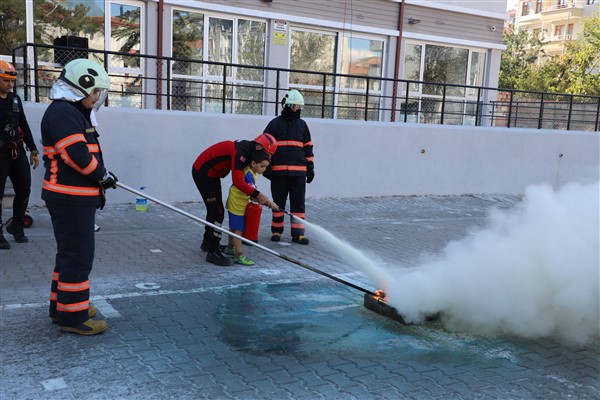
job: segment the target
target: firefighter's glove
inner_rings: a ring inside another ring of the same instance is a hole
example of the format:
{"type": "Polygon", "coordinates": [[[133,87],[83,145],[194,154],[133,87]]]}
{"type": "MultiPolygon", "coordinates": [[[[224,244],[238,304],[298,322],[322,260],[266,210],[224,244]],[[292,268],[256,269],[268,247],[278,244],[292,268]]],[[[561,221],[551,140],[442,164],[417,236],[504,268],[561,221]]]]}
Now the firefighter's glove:
{"type": "Polygon", "coordinates": [[[37,150],[35,150],[31,152],[30,157],[30,164],[35,170],[39,165],[40,163],[39,154],[37,150]]]}
{"type": "Polygon", "coordinates": [[[113,172],[107,171],[104,176],[102,180],[99,182],[101,187],[105,190],[111,188],[116,189],[117,187],[116,182],[117,184],[118,180],[117,177],[112,173],[113,172]]]}
{"type": "Polygon", "coordinates": [[[312,169],[308,169],[307,172],[306,183],[310,184],[313,180],[315,176],[314,170],[312,169]]]}

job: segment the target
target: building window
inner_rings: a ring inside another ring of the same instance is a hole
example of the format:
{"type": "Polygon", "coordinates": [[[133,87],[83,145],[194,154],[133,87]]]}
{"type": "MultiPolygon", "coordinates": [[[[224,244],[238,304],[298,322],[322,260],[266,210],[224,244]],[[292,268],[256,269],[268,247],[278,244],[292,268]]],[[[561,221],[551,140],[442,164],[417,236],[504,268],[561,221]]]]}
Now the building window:
{"type": "MultiPolygon", "coordinates": [[[[74,0],[67,2],[58,2],[50,0],[34,1],[34,31],[35,43],[69,46],[81,48],[105,49],[105,37],[104,27],[105,17],[103,4],[84,0],[74,0]]],[[[81,57],[86,54],[82,51],[78,52],[44,49],[37,60],[65,64],[72,59],[81,57]]]]}
{"type": "MultiPolygon", "coordinates": [[[[237,63],[240,64],[255,66],[264,66],[265,62],[265,52],[266,26],[265,22],[239,19],[237,30],[237,63]]],[[[256,81],[262,81],[264,78],[264,70],[237,68],[237,78],[242,79],[256,81]]]]}
{"type": "Polygon", "coordinates": [[[557,0],[557,5],[559,9],[566,8],[567,6],[568,0],[557,0]]]}
{"type": "Polygon", "coordinates": [[[172,92],[172,108],[183,110],[236,113],[241,114],[262,114],[264,72],[253,68],[233,67],[229,65],[205,65],[200,61],[204,60],[227,64],[242,64],[252,66],[263,67],[265,63],[266,22],[239,18],[227,18],[211,16],[206,14],[173,9],[172,38],[172,55],[174,59],[172,66],[173,77],[172,92]],[[223,86],[224,77],[228,82],[223,86]]]}
{"type": "Polygon", "coordinates": [[[110,32],[105,36],[110,39],[105,42],[105,49],[133,55],[107,55],[108,72],[116,72],[111,79],[111,91],[109,95],[109,102],[114,106],[143,108],[142,83],[141,77],[144,60],[136,56],[142,52],[141,33],[142,22],[141,18],[142,12],[142,6],[130,4],[112,3],[110,7],[110,32]]]}
{"type": "MultiPolygon", "coordinates": [[[[404,79],[409,80],[419,81],[421,77],[421,73],[422,45],[418,44],[407,43],[405,52],[404,75],[404,79]]],[[[418,91],[418,87],[419,87],[417,83],[411,83],[409,86],[409,91],[418,91]]]]}
{"type": "MultiPolygon", "coordinates": [[[[435,45],[427,45],[425,52],[423,78],[423,82],[442,83],[462,85],[467,84],[467,66],[469,50],[460,48],[435,45]]],[[[441,85],[432,84],[423,86],[423,93],[427,94],[442,95],[442,89],[441,85]]],[[[464,88],[448,87],[446,95],[462,95],[464,92],[464,88]]]]}
{"type": "Polygon", "coordinates": [[[537,0],[536,2],[536,6],[535,13],[537,14],[541,13],[543,5],[543,0],[537,0]]]}
{"type": "Polygon", "coordinates": [[[573,23],[569,23],[567,29],[567,39],[572,39],[574,30],[574,25],[573,23]]]}
{"type": "Polygon", "coordinates": [[[340,77],[340,94],[338,98],[338,119],[364,119],[364,109],[366,101],[370,102],[368,107],[372,110],[367,117],[368,120],[379,120],[379,115],[377,111],[381,98],[381,82],[384,45],[384,41],[365,38],[344,36],[342,40],[341,53],[341,66],[340,73],[355,76],[361,76],[365,78],[345,77],[340,77]],[[366,97],[366,91],[368,87],[369,93],[368,101],[366,97]]]}
{"type": "Polygon", "coordinates": [[[484,77],[486,58],[486,52],[472,51],[470,61],[470,73],[469,80],[467,84],[471,86],[482,86],[484,81],[484,77]]]}
{"type": "MultiPolygon", "coordinates": [[[[220,18],[209,17],[208,48],[208,61],[211,61],[223,63],[232,63],[233,33],[233,20],[220,18]]],[[[223,74],[222,66],[213,65],[208,65],[208,75],[215,75],[222,76],[223,74]]],[[[231,76],[231,70],[230,68],[225,71],[227,76],[231,76]]]]}
{"type": "MultiPolygon", "coordinates": [[[[265,65],[266,23],[261,21],[238,19],[237,26],[236,54],[237,58],[236,63],[241,64],[261,67],[265,65]]],[[[245,83],[235,88],[236,92],[236,101],[235,108],[237,113],[262,115],[262,103],[251,100],[262,100],[264,96],[262,86],[262,82],[264,82],[264,70],[260,69],[237,67],[234,72],[237,80],[245,83]]]]}
{"type": "MultiPolygon", "coordinates": [[[[408,104],[401,103],[401,110],[409,114],[407,120],[413,122],[426,122],[431,123],[438,122],[441,116],[442,96],[446,95],[446,102],[444,111],[445,123],[464,124],[475,124],[475,116],[473,111],[476,104],[477,90],[472,88],[446,86],[445,94],[443,84],[450,84],[476,86],[483,86],[486,70],[486,59],[487,53],[483,50],[470,49],[430,44],[418,44],[408,43],[405,50],[404,71],[404,79],[426,82],[421,84],[417,83],[410,83],[409,88],[410,97],[408,104]],[[472,117],[456,117],[463,114],[472,114],[472,117]]],[[[400,88],[401,95],[405,97],[406,85],[400,88]]]]}
{"type": "MultiPolygon", "coordinates": [[[[329,73],[335,73],[336,66],[335,62],[337,49],[336,43],[337,35],[333,33],[304,30],[294,28],[291,32],[290,59],[290,69],[295,70],[329,73]]],[[[311,73],[291,72],[289,78],[290,86],[294,87],[302,92],[306,104],[333,104],[333,97],[323,99],[322,94],[324,85],[330,92],[335,86],[333,75],[322,75],[311,73]]],[[[322,112],[314,107],[306,107],[302,115],[309,116],[321,116],[322,112]]],[[[333,118],[333,107],[328,107],[325,111],[325,117],[333,118]]]]}
{"type": "Polygon", "coordinates": [[[204,14],[178,10],[174,10],[172,22],[172,57],[176,59],[173,63],[172,68],[174,74],[193,75],[202,75],[202,64],[183,61],[184,60],[203,60],[204,30],[204,14]]]}
{"type": "Polygon", "coordinates": [[[587,0],[587,5],[590,5],[595,4],[595,0],[587,0]]]}
{"type": "MultiPolygon", "coordinates": [[[[105,48],[115,51],[132,54],[140,54],[141,50],[141,7],[127,4],[112,3],[111,8],[110,27],[111,31],[109,35],[111,39],[105,48]]],[[[139,57],[123,58],[123,66],[128,67],[139,67],[139,57]]]]}
{"type": "Polygon", "coordinates": [[[554,29],[554,33],[555,39],[559,39],[562,35],[563,33],[564,25],[556,25],[554,29]]]}
{"type": "Polygon", "coordinates": [[[525,16],[529,15],[529,10],[530,12],[529,6],[529,2],[527,1],[522,3],[522,16],[525,16]]]}

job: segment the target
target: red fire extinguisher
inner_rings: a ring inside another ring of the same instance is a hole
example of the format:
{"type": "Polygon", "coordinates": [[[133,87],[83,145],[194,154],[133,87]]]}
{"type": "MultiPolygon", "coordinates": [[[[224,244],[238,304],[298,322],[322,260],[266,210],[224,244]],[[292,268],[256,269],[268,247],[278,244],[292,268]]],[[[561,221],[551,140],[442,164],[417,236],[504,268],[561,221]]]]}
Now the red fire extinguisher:
{"type": "Polygon", "coordinates": [[[249,202],[246,208],[245,219],[245,229],[243,237],[254,242],[258,243],[258,236],[260,224],[260,220],[262,212],[262,207],[260,204],[253,202],[249,202]]]}

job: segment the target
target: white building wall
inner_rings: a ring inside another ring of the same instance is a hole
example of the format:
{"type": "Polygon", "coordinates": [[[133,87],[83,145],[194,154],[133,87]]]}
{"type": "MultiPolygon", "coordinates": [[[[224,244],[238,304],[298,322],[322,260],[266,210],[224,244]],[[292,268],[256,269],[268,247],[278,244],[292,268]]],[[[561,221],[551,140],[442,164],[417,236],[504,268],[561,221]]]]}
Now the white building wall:
{"type": "MultiPolygon", "coordinates": [[[[521,194],[528,185],[544,183],[557,187],[571,181],[597,181],[599,177],[599,133],[533,130],[529,129],[424,125],[307,119],[314,140],[316,178],[307,188],[307,197],[353,197],[399,195],[521,194]]],[[[168,202],[201,201],[190,174],[192,163],[201,151],[219,141],[233,139],[253,139],[266,125],[271,117],[202,113],[104,108],[98,114],[100,140],[108,168],[116,174],[121,182],[132,187],[146,186],[149,194],[168,202]]],[[[47,105],[25,102],[25,110],[36,140],[40,144],[40,121],[47,105]]],[[[34,170],[30,205],[43,205],[40,196],[44,167],[34,170]]],[[[109,204],[134,202],[134,195],[120,189],[109,193],[109,204]]],[[[268,181],[261,177],[258,188],[270,193],[268,181]]],[[[225,196],[231,181],[229,176],[222,182],[225,196]]]]}

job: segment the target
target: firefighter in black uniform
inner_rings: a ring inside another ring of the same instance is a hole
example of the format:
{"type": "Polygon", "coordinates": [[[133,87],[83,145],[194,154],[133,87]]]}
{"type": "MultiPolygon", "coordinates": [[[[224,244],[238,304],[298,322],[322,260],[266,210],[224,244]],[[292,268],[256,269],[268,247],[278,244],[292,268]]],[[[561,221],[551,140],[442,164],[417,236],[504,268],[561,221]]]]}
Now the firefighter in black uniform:
{"type": "Polygon", "coordinates": [[[23,223],[29,200],[31,181],[31,173],[29,163],[35,169],[39,164],[39,154],[33,138],[32,133],[26,119],[21,100],[18,95],[12,93],[17,76],[17,72],[12,64],[4,61],[0,61],[0,249],[10,249],[11,247],[4,237],[2,231],[2,203],[7,176],[11,179],[15,195],[13,200],[12,221],[7,227],[7,232],[13,235],[15,242],[20,243],[25,243],[29,240],[24,234],[23,223]],[[30,152],[29,162],[23,142],[30,152]]]}
{"type": "MultiPolygon", "coordinates": [[[[313,145],[309,129],[305,121],[300,118],[301,109],[304,104],[303,96],[296,90],[289,90],[282,101],[283,109],[281,115],[270,121],[264,131],[274,136],[277,141],[277,149],[267,170],[263,175],[271,180],[271,189],[273,200],[284,210],[288,195],[290,202],[290,211],[292,215],[301,219],[305,219],[305,203],[306,183],[311,183],[314,178],[314,162],[313,145]]],[[[271,229],[272,234],[271,241],[280,241],[284,228],[284,211],[273,211],[271,229]]],[[[291,233],[293,242],[305,245],[309,245],[309,240],[304,235],[305,230],[304,225],[298,219],[291,217],[291,233]]]]}
{"type": "Polygon", "coordinates": [[[101,104],[105,100],[110,84],[108,74],[100,65],[86,59],[76,59],[66,65],[50,92],[49,98],[53,101],[48,107],[41,121],[41,127],[44,163],[46,170],[42,187],[42,195],[50,214],[57,244],[57,253],[51,285],[49,316],[65,331],[85,335],[93,335],[108,329],[105,321],[92,319],[97,310],[89,304],[90,277],[95,249],[94,226],[96,209],[103,208],[105,201],[105,189],[116,188],[117,178],[104,167],[98,136],[90,120],[90,114],[96,103],[101,104]]]}

